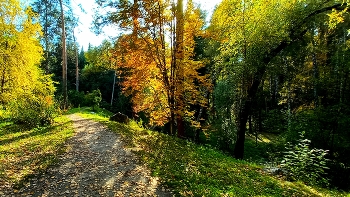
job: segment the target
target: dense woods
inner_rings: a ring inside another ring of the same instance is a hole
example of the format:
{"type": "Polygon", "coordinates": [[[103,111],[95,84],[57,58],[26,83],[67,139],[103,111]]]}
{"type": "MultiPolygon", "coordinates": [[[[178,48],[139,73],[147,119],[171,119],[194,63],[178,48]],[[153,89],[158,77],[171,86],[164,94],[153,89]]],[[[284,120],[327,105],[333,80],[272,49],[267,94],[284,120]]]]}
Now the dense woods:
{"type": "Polygon", "coordinates": [[[350,175],[350,64],[349,34],[350,20],[347,1],[338,0],[224,0],[216,6],[209,23],[199,4],[192,1],[144,0],[96,0],[96,6],[105,10],[95,14],[93,24],[97,34],[106,25],[112,26],[122,32],[113,40],[106,40],[98,46],[89,46],[87,50],[79,47],[74,30],[78,24],[69,1],[47,0],[34,0],[31,6],[25,8],[16,0],[0,0],[0,101],[2,121],[12,121],[32,127],[51,124],[54,117],[68,108],[90,106],[96,111],[103,108],[115,113],[120,112],[133,119],[146,128],[217,149],[234,158],[264,165],[271,164],[282,171],[284,176],[291,181],[300,180],[307,184],[349,191],[350,175]]]}

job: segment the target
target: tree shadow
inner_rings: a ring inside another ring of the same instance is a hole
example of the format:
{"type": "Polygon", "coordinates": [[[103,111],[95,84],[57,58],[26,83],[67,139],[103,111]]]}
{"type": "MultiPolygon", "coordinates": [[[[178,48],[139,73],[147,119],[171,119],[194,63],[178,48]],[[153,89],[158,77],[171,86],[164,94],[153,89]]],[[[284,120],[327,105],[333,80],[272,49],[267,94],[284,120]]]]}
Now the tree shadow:
{"type": "Polygon", "coordinates": [[[74,121],[74,128],[77,132],[75,136],[68,140],[68,151],[59,158],[59,163],[49,168],[44,172],[39,175],[31,177],[29,183],[20,190],[20,195],[43,196],[172,196],[172,194],[161,187],[157,178],[151,176],[151,172],[143,165],[139,162],[130,149],[126,148],[118,135],[108,130],[102,124],[87,120],[79,119],[74,121]]]}
{"type": "Polygon", "coordinates": [[[20,125],[15,124],[7,125],[1,128],[3,135],[9,134],[13,134],[21,132],[25,132],[23,134],[15,136],[15,137],[8,138],[1,140],[0,138],[0,145],[3,145],[15,142],[23,139],[32,137],[40,135],[44,135],[51,132],[59,127],[67,126],[71,123],[67,122],[65,122],[65,123],[48,126],[43,127],[31,128],[26,127],[26,125],[24,125],[20,124],[20,125]]]}

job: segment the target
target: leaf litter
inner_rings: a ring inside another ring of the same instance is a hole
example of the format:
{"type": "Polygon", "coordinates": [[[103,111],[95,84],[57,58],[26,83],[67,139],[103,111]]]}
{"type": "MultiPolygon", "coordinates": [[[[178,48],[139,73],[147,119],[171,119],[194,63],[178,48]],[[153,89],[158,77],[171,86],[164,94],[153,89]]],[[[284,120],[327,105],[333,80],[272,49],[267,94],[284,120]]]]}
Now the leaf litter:
{"type": "Polygon", "coordinates": [[[137,157],[132,153],[130,149],[126,148],[121,140],[121,137],[109,130],[102,124],[86,119],[74,114],[68,116],[73,122],[73,126],[75,130],[75,136],[68,140],[66,146],[68,147],[67,152],[60,156],[57,165],[48,168],[45,172],[30,179],[28,183],[18,191],[13,190],[10,194],[16,196],[98,196],[158,196],[162,197],[173,196],[172,192],[161,186],[157,177],[152,177],[149,169],[138,161],[137,157]]]}

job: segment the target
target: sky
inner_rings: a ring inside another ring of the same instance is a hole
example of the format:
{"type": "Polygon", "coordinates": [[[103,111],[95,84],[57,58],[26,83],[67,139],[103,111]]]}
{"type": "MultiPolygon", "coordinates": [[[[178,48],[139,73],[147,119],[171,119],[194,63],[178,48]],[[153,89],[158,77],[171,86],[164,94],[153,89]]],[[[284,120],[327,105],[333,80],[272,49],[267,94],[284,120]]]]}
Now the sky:
{"type": "MultiPolygon", "coordinates": [[[[105,31],[101,35],[97,36],[90,29],[92,25],[91,24],[93,20],[94,11],[92,10],[96,7],[95,0],[71,0],[74,11],[76,15],[80,21],[78,28],[76,28],[75,33],[78,42],[80,46],[82,46],[84,50],[87,50],[89,43],[93,46],[99,46],[104,39],[109,39],[114,37],[118,35],[118,31],[117,31],[116,27],[109,27],[102,29],[105,31]],[[83,13],[79,7],[79,3],[86,13],[83,13]]],[[[221,2],[221,0],[192,0],[196,3],[201,5],[201,9],[205,10],[209,14],[208,18],[210,18],[212,12],[215,7],[215,5],[221,2]]]]}

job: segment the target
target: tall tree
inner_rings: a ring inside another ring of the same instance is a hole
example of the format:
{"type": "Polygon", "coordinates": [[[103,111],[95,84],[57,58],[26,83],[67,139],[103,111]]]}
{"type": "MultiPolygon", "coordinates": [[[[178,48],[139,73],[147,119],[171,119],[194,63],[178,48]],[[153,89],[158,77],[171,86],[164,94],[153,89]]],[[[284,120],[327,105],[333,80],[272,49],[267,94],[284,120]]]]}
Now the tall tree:
{"type": "Polygon", "coordinates": [[[55,0],[38,0],[33,2],[32,6],[34,11],[39,15],[39,21],[43,28],[43,35],[41,39],[41,42],[44,48],[44,54],[45,59],[41,62],[42,66],[47,74],[52,72],[52,66],[56,63],[57,59],[55,56],[55,52],[54,50],[55,46],[59,43],[60,36],[57,32],[60,23],[59,16],[60,18],[59,3],[55,0]]]}
{"type": "Polygon", "coordinates": [[[76,71],[75,73],[76,79],[75,83],[76,87],[76,91],[79,92],[79,61],[78,48],[74,32],[74,28],[73,30],[73,38],[74,42],[75,54],[75,71],[76,71]]]}
{"type": "Polygon", "coordinates": [[[62,32],[61,33],[62,51],[62,82],[63,100],[63,109],[67,109],[68,105],[67,78],[67,58],[66,43],[66,39],[65,22],[63,4],[62,0],[60,0],[61,16],[61,28],[62,32]]]}
{"type": "Polygon", "coordinates": [[[30,7],[22,8],[18,0],[0,0],[0,7],[1,12],[0,19],[0,101],[1,105],[5,107],[13,121],[19,121],[35,127],[39,124],[51,123],[53,117],[52,113],[53,105],[53,96],[54,90],[53,83],[50,76],[44,75],[42,71],[38,66],[42,57],[43,51],[39,41],[39,37],[42,33],[40,24],[38,24],[37,15],[32,11],[30,7]]]}
{"type": "Polygon", "coordinates": [[[175,53],[175,57],[174,59],[176,76],[177,98],[175,98],[178,103],[176,105],[178,113],[177,114],[177,127],[178,132],[177,133],[178,137],[184,137],[185,135],[183,119],[184,114],[183,113],[184,109],[183,111],[184,104],[182,103],[183,99],[184,87],[183,88],[184,76],[184,21],[183,4],[183,0],[179,0],[177,1],[176,10],[176,28],[175,49],[174,47],[175,53]]]}
{"type": "Polygon", "coordinates": [[[0,0],[0,7],[1,11],[0,20],[0,103],[5,104],[14,99],[24,92],[29,91],[33,89],[33,84],[40,76],[40,71],[37,66],[41,59],[42,55],[42,48],[38,40],[38,39],[41,34],[41,28],[40,24],[36,23],[35,13],[29,8],[24,11],[17,0],[0,0]]]}
{"type": "Polygon", "coordinates": [[[289,46],[302,38],[308,30],[307,27],[316,16],[330,12],[334,9],[344,9],[346,5],[339,1],[287,1],[281,0],[259,1],[255,2],[251,1],[224,0],[218,7],[215,12],[212,19],[212,26],[214,34],[218,35],[218,40],[221,40],[221,60],[230,59],[229,65],[233,66],[238,65],[233,71],[241,74],[236,75],[242,91],[238,96],[239,97],[238,110],[236,114],[237,130],[237,139],[235,144],[234,155],[237,159],[242,159],[244,154],[244,147],[246,128],[248,118],[252,111],[251,106],[256,100],[256,96],[265,74],[274,58],[289,46]]]}
{"type": "MultiPolygon", "coordinates": [[[[104,22],[105,18],[108,22],[116,24],[122,29],[129,30],[132,34],[125,34],[119,38],[115,52],[115,58],[121,71],[127,76],[124,81],[124,93],[133,95],[134,111],[137,112],[143,111],[150,115],[151,123],[161,125],[170,121],[171,128],[175,128],[176,124],[181,127],[181,121],[185,116],[189,120],[193,120],[193,112],[189,110],[188,105],[191,103],[199,103],[204,106],[204,95],[200,93],[198,88],[195,88],[195,81],[201,86],[207,86],[206,76],[199,76],[198,71],[203,65],[201,62],[193,60],[193,45],[186,46],[184,41],[185,39],[192,40],[200,33],[203,26],[203,20],[197,15],[197,24],[191,27],[189,26],[185,29],[186,20],[183,16],[182,0],[176,5],[172,5],[170,1],[152,0],[139,0],[134,2],[120,1],[116,1],[115,4],[107,4],[113,7],[114,11],[105,16],[100,16],[96,21],[97,24],[104,22]],[[171,43],[167,43],[167,36],[169,36],[171,43]],[[172,6],[171,12],[167,9],[172,6]],[[191,31],[195,27],[197,31],[191,31]],[[185,48],[188,49],[186,53],[185,48]]],[[[183,130],[178,130],[178,135],[183,136],[183,130]]],[[[198,13],[192,5],[192,12],[187,13],[198,13]]],[[[175,134],[175,130],[171,129],[170,133],[175,134]]],[[[102,5],[103,1],[96,1],[102,5]]]]}

